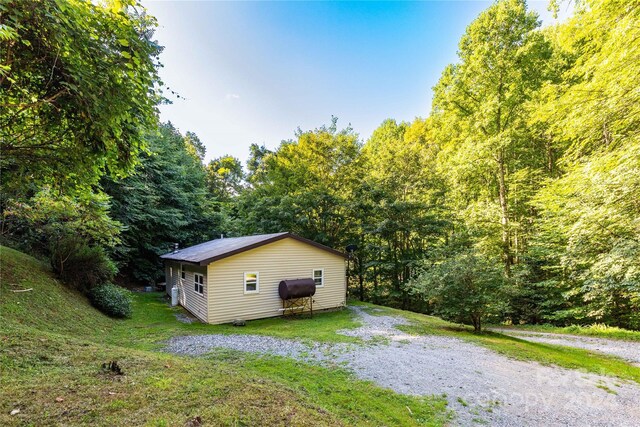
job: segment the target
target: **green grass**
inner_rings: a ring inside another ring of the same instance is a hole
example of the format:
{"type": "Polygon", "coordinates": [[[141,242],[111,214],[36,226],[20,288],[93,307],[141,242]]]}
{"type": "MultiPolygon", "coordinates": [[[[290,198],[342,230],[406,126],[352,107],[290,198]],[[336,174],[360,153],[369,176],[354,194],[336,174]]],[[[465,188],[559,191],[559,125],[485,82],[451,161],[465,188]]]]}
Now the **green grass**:
{"type": "Polygon", "coordinates": [[[101,336],[114,326],[114,321],[89,305],[88,299],[62,285],[53,275],[46,264],[34,258],[4,246],[0,246],[0,316],[8,321],[44,330],[65,333],[76,336],[101,336]],[[32,289],[25,292],[13,292],[17,290],[25,290],[32,289]]]}
{"type": "Polygon", "coordinates": [[[358,301],[350,301],[349,304],[362,307],[369,315],[390,316],[400,316],[410,320],[413,325],[409,327],[412,331],[415,326],[419,326],[420,334],[425,335],[449,335],[465,328],[463,325],[457,325],[437,317],[392,308],[358,301]]]}
{"type": "Polygon", "coordinates": [[[396,394],[363,381],[354,381],[352,374],[337,365],[328,369],[323,367],[297,362],[293,359],[276,357],[262,358],[247,356],[245,353],[221,350],[207,357],[218,360],[225,359],[232,361],[234,365],[241,364],[246,371],[258,373],[260,377],[276,381],[284,380],[296,390],[312,393],[327,408],[354,424],[362,423],[380,425],[403,425],[409,420],[426,425],[439,425],[447,421],[446,412],[446,400],[442,397],[414,397],[396,394]],[[366,412],[361,409],[367,408],[366,412]]]}
{"type": "Polygon", "coordinates": [[[528,361],[535,361],[543,364],[560,366],[565,368],[581,370],[592,373],[616,377],[635,381],[640,383],[640,368],[632,365],[619,358],[596,353],[582,349],[564,346],[533,342],[496,333],[486,332],[479,334],[475,334],[469,331],[461,331],[459,336],[468,341],[481,345],[511,358],[528,361]]]}
{"type": "Polygon", "coordinates": [[[357,338],[337,334],[336,330],[356,328],[359,324],[352,312],[346,310],[318,313],[312,318],[299,319],[295,318],[290,319],[274,318],[249,321],[245,327],[236,327],[229,325],[210,325],[199,323],[186,324],[176,321],[176,314],[185,312],[181,307],[169,308],[163,293],[133,293],[133,317],[129,319],[111,319],[92,307],[84,297],[66,288],[54,278],[47,265],[29,256],[9,248],[0,246],[0,293],[2,297],[0,304],[0,315],[14,322],[43,330],[81,336],[96,341],[150,350],[159,348],[161,341],[177,335],[210,334],[216,333],[229,334],[251,334],[268,335],[311,342],[359,342],[357,338]],[[28,292],[12,292],[19,289],[33,289],[28,292]]]}
{"type": "Polygon", "coordinates": [[[468,405],[468,404],[465,400],[460,397],[458,397],[457,400],[462,406],[467,407],[468,405]]]}
{"type": "Polygon", "coordinates": [[[235,327],[231,325],[210,325],[197,322],[189,324],[178,322],[175,315],[179,313],[184,314],[185,310],[180,307],[169,308],[163,293],[135,293],[133,300],[133,318],[115,321],[110,334],[105,339],[109,342],[115,344],[125,344],[136,348],[150,350],[159,348],[161,342],[171,337],[179,335],[210,334],[249,334],[268,335],[283,338],[293,338],[305,342],[359,342],[357,338],[350,337],[335,333],[341,329],[351,329],[359,325],[350,311],[346,310],[318,313],[312,318],[299,318],[284,319],[280,317],[250,321],[243,327],[235,327]]]}
{"type": "Polygon", "coordinates": [[[596,337],[634,341],[640,341],[640,331],[634,331],[621,328],[608,326],[603,324],[594,324],[585,326],[577,325],[573,325],[565,327],[558,327],[546,324],[544,325],[520,325],[514,326],[494,325],[494,326],[511,330],[516,331],[522,330],[526,331],[543,332],[561,334],[580,335],[596,337]]]}
{"type": "MultiPolygon", "coordinates": [[[[217,351],[203,358],[181,357],[158,352],[164,340],[177,335],[216,333],[262,334],[311,342],[357,342],[355,338],[336,334],[337,330],[357,327],[359,323],[348,310],[317,314],[311,319],[267,319],[248,322],[246,327],[179,323],[174,315],[184,312],[182,308],[170,308],[161,293],[134,294],[134,318],[122,320],[108,318],[90,306],[85,298],[56,281],[45,264],[19,252],[0,246],[0,321],[3,326],[0,336],[1,385],[5,399],[0,400],[0,425],[80,424],[103,425],[136,425],[163,426],[182,425],[194,417],[201,417],[205,425],[445,425],[449,415],[444,397],[415,397],[399,395],[356,378],[339,366],[325,367],[307,364],[284,358],[264,357],[229,351],[217,351]],[[127,375],[117,376],[103,372],[101,364],[116,359],[127,375]],[[9,415],[13,409],[21,409],[17,415],[9,415]],[[26,293],[13,290],[33,289],[26,293]]],[[[430,316],[366,304],[358,304],[374,315],[397,315],[406,317],[412,324],[399,327],[412,334],[433,334],[457,337],[513,358],[561,366],[640,382],[640,369],[619,359],[568,347],[531,342],[497,333],[474,334],[470,329],[430,316]]]]}
{"type": "Polygon", "coordinates": [[[181,425],[198,415],[208,425],[414,425],[441,426],[447,422],[446,401],[442,398],[429,397],[421,398],[399,395],[355,378],[339,368],[331,369],[308,365],[281,358],[263,358],[235,352],[216,352],[205,358],[176,357],[172,355],[94,343],[64,335],[44,332],[21,326],[11,326],[3,331],[0,346],[0,364],[9,375],[3,375],[2,388],[4,397],[0,402],[0,425],[86,424],[91,425],[181,425]],[[116,359],[126,375],[119,376],[103,372],[101,364],[116,359]],[[21,409],[17,416],[8,415],[15,408],[21,409]]]}
{"type": "Polygon", "coordinates": [[[316,314],[313,319],[295,320],[271,319],[249,322],[245,328],[179,323],[174,316],[183,309],[168,307],[160,294],[135,294],[133,319],[113,320],[94,310],[82,296],[65,288],[53,278],[45,264],[11,249],[0,247],[0,362],[1,374],[0,425],[131,425],[164,426],[183,425],[189,420],[199,416],[205,425],[408,425],[443,426],[450,417],[445,397],[417,397],[400,395],[356,378],[338,366],[324,367],[301,363],[288,359],[219,351],[202,358],[181,357],[157,352],[161,341],[175,335],[210,333],[249,333],[327,342],[350,342],[352,338],[336,334],[336,330],[358,326],[349,311],[316,314]],[[102,371],[101,364],[116,359],[126,375],[121,376],[102,371]],[[31,288],[29,292],[11,292],[31,288]],[[9,415],[15,409],[21,410],[15,415],[9,415]]]}

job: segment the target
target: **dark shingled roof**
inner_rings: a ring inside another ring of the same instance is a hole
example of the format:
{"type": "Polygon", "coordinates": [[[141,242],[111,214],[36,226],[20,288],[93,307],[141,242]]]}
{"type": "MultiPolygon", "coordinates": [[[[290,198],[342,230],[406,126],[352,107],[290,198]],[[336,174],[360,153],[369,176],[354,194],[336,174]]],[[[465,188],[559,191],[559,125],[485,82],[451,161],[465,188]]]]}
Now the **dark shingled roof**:
{"type": "Polygon", "coordinates": [[[217,239],[168,253],[159,257],[163,259],[201,265],[206,265],[214,261],[234,255],[243,252],[289,237],[316,247],[342,257],[347,257],[344,253],[288,232],[279,233],[217,239]]]}

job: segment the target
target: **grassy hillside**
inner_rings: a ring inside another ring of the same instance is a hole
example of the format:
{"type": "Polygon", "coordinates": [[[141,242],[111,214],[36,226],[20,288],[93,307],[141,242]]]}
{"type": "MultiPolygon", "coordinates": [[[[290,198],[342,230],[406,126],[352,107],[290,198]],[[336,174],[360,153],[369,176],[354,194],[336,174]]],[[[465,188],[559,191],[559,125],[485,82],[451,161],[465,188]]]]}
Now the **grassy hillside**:
{"type": "MultiPolygon", "coordinates": [[[[355,378],[345,371],[308,365],[281,358],[263,358],[236,352],[217,352],[205,358],[180,357],[157,352],[158,341],[173,335],[209,332],[231,333],[230,326],[188,325],[176,322],[174,314],[181,309],[169,309],[156,294],[138,294],[135,299],[136,316],[127,320],[113,320],[93,309],[84,297],[67,289],[52,276],[46,265],[28,256],[5,247],[0,247],[1,284],[0,321],[3,326],[0,336],[1,387],[4,397],[0,401],[0,425],[135,425],[164,426],[183,425],[198,416],[205,425],[445,425],[448,415],[444,398],[422,398],[399,395],[355,378]],[[102,363],[117,360],[125,375],[117,375],[102,369],[102,363]],[[33,289],[27,292],[12,291],[33,289]]],[[[334,333],[337,328],[357,325],[345,311],[318,316],[309,322],[292,324],[277,318],[252,323],[241,332],[290,336],[297,331],[305,338],[330,341],[348,339],[334,333]]]]}
{"type": "Polygon", "coordinates": [[[65,287],[55,279],[48,265],[34,258],[5,246],[0,246],[0,313],[3,321],[41,329],[80,336],[94,335],[98,332],[104,333],[113,325],[113,321],[91,306],[85,297],[65,287]],[[23,292],[14,292],[28,289],[32,290],[23,292]]]}

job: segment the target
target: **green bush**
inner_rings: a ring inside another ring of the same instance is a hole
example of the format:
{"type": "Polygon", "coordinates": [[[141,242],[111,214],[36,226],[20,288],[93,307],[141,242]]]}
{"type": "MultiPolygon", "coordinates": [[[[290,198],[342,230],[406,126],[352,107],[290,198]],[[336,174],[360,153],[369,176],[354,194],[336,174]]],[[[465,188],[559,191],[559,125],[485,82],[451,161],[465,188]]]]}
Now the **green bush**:
{"type": "Polygon", "coordinates": [[[131,317],[132,311],[132,301],[131,292],[121,287],[111,284],[103,284],[105,285],[100,285],[91,290],[90,297],[92,304],[102,312],[112,317],[121,318],[131,317]]]}
{"type": "Polygon", "coordinates": [[[51,253],[50,257],[52,267],[61,279],[65,283],[81,291],[87,292],[92,290],[95,287],[111,281],[117,272],[117,268],[113,262],[108,256],[103,248],[99,246],[90,246],[81,239],[71,236],[67,236],[50,243],[50,249],[51,253]]]}
{"type": "Polygon", "coordinates": [[[426,299],[433,307],[435,314],[446,320],[473,325],[475,331],[480,332],[483,324],[487,319],[503,311],[505,303],[504,287],[505,283],[500,262],[486,257],[479,253],[474,249],[468,249],[458,253],[454,253],[426,269],[410,283],[412,293],[426,299]]]}

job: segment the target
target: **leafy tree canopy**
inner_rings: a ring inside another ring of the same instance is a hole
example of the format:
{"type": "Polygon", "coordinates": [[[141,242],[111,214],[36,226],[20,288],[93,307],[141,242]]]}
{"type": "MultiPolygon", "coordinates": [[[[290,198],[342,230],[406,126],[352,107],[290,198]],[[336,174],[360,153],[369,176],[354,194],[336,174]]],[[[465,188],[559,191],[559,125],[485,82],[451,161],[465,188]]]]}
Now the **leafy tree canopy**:
{"type": "Polygon", "coordinates": [[[22,192],[24,181],[47,183],[57,187],[85,186],[95,184],[104,172],[117,175],[127,172],[135,164],[138,154],[144,147],[143,133],[156,124],[156,106],[159,101],[158,56],[162,49],[152,39],[155,19],[146,14],[141,6],[133,0],[117,1],[59,0],[49,1],[19,0],[0,3],[0,143],[3,154],[0,163],[4,188],[22,192]]]}
{"type": "Polygon", "coordinates": [[[220,219],[213,206],[214,199],[207,193],[205,168],[198,158],[193,156],[192,142],[196,137],[193,133],[185,137],[170,123],[160,125],[159,131],[146,135],[148,151],[142,155],[139,164],[131,175],[123,179],[105,179],[103,186],[106,193],[110,195],[112,204],[111,215],[122,223],[125,228],[122,233],[123,244],[116,248],[116,260],[122,264],[123,270],[137,279],[148,283],[159,279],[162,274],[161,265],[158,256],[169,251],[174,242],[182,246],[195,244],[213,238],[219,231],[220,219]]]}

